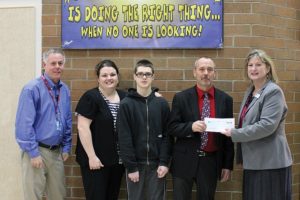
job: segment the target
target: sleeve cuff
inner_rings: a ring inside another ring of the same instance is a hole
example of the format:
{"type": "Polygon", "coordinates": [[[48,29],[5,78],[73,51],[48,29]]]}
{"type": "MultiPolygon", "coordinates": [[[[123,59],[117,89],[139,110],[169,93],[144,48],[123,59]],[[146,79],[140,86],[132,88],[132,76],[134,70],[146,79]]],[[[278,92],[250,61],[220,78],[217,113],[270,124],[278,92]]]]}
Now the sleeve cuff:
{"type": "Polygon", "coordinates": [[[62,153],[69,153],[70,155],[71,149],[69,146],[63,146],[62,149],[62,153]]]}
{"type": "Polygon", "coordinates": [[[34,158],[40,156],[40,153],[38,149],[35,149],[28,152],[28,153],[31,158],[34,158]]]}
{"type": "Polygon", "coordinates": [[[137,167],[129,167],[128,169],[127,167],[128,173],[133,173],[139,171],[137,167]]]}

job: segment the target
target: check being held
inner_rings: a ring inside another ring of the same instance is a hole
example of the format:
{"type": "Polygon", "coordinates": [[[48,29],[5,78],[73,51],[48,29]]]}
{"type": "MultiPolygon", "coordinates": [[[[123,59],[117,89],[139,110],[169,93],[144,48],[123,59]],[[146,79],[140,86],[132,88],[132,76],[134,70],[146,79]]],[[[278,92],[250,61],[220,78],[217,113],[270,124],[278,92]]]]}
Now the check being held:
{"type": "Polygon", "coordinates": [[[235,127],[234,123],[234,118],[204,118],[204,121],[207,127],[205,131],[210,132],[219,132],[223,131],[227,128],[230,129],[235,127]]]}

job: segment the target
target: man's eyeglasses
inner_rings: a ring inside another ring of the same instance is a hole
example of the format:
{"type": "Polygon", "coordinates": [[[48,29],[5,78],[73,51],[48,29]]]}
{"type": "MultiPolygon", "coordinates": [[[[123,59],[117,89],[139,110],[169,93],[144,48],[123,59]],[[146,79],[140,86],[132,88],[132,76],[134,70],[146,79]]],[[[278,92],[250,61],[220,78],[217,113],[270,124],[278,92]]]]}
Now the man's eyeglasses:
{"type": "Polygon", "coordinates": [[[143,78],[145,76],[146,78],[150,78],[154,75],[152,73],[148,72],[145,73],[141,72],[137,72],[136,75],[138,78],[143,78]]]}

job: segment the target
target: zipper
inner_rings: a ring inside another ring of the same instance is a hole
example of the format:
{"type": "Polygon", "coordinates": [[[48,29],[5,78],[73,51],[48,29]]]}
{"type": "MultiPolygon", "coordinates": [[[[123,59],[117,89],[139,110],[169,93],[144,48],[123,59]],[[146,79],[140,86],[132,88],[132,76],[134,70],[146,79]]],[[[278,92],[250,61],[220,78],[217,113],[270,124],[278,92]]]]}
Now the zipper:
{"type": "Polygon", "coordinates": [[[146,112],[147,126],[147,136],[146,136],[147,138],[146,142],[148,143],[146,144],[147,150],[147,157],[146,155],[147,159],[147,165],[151,164],[149,162],[149,148],[150,150],[149,143],[149,114],[148,105],[148,101],[146,98],[146,112]]]}

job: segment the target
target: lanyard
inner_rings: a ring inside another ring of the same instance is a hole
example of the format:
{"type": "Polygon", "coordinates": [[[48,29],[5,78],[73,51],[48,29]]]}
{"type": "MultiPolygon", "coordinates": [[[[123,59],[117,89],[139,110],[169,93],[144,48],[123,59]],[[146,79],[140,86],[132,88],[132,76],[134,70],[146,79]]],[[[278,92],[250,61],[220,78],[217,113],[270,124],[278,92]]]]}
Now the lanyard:
{"type": "Polygon", "coordinates": [[[55,114],[58,114],[58,108],[60,97],[60,89],[59,87],[57,92],[58,92],[57,100],[54,99],[56,99],[53,95],[51,91],[51,88],[49,84],[47,79],[42,75],[41,78],[43,81],[48,90],[48,92],[52,99],[54,106],[55,110],[55,114]]]}

